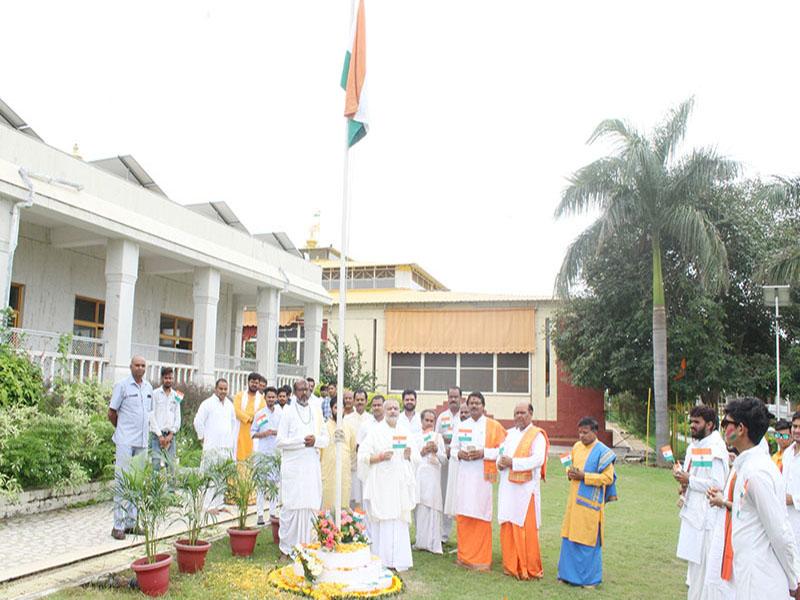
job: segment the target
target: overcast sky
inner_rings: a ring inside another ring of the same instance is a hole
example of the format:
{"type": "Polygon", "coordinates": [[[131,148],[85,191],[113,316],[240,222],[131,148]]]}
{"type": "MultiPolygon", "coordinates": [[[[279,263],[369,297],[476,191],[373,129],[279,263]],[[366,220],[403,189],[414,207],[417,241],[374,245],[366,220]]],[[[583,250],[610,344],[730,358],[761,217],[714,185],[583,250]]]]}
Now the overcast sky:
{"type": "MultiPolygon", "coordinates": [[[[796,35],[800,4],[795,2],[534,2],[530,0],[366,0],[371,131],[353,151],[351,257],[365,261],[417,262],[453,290],[549,294],[565,248],[588,220],[553,221],[552,215],[568,175],[603,151],[584,144],[596,124],[606,117],[622,117],[649,129],[669,108],[693,94],[697,100],[686,145],[715,145],[723,153],[743,162],[749,174],[796,174],[798,170],[798,57],[796,35]]],[[[338,86],[348,34],[350,0],[100,2],[4,2],[0,96],[50,144],[68,151],[76,141],[86,160],[132,153],[172,199],[180,203],[226,200],[252,233],[285,230],[299,247],[305,243],[316,210],[321,212],[320,244],[339,246],[343,153],[343,93],[338,86]]]]}

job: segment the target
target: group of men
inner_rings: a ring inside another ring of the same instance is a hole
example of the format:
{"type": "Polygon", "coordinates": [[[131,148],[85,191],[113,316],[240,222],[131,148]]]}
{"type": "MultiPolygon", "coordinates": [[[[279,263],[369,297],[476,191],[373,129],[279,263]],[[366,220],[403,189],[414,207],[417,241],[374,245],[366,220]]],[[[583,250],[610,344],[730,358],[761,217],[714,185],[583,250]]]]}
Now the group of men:
{"type": "Polygon", "coordinates": [[[765,435],[770,427],[771,416],[763,402],[755,398],[743,398],[727,403],[720,428],[716,410],[707,406],[695,406],[690,413],[692,442],[687,449],[684,462],[674,466],[673,476],[679,484],[680,530],[677,555],[688,562],[687,581],[689,599],[738,600],[757,598],[800,598],[800,412],[793,414],[791,421],[779,420],[774,427],[778,450],[772,458],[765,435]]]}
{"type": "MultiPolygon", "coordinates": [[[[448,409],[437,415],[433,410],[416,411],[417,391],[404,390],[401,402],[375,394],[370,400],[364,390],[342,392],[343,414],[339,416],[335,386],[326,388],[327,396],[314,396],[314,379],[297,379],[283,403],[280,390],[268,385],[260,374],[250,373],[247,388],[230,400],[227,380],[217,380],[213,395],[202,402],[192,422],[203,447],[201,469],[224,457],[245,460],[252,453],[281,454],[279,497],[270,500],[269,516],[279,524],[280,551],[288,556],[296,544],[314,542],[313,522],[320,509],[333,509],[337,502],[337,481],[341,506],[364,511],[373,553],[388,567],[401,571],[413,567],[410,525],[416,523],[415,549],[441,554],[456,522],[457,563],[472,570],[490,570],[492,557],[493,489],[498,484],[497,518],[500,528],[503,572],[524,581],[543,577],[539,541],[541,514],[540,482],[545,479],[549,442],[546,432],[532,423],[533,407],[527,402],[514,407],[514,426],[508,430],[487,415],[484,395],[472,391],[465,400],[458,386],[447,390],[448,409]],[[336,446],[341,453],[339,478],[336,473],[336,446]]],[[[601,556],[604,504],[615,495],[614,453],[597,439],[598,421],[588,416],[578,423],[579,440],[574,446],[567,475],[572,487],[563,523],[558,577],[567,583],[591,587],[601,582],[602,570],[601,556]]],[[[154,449],[170,453],[180,421],[170,403],[179,403],[168,369],[162,372],[162,385],[155,392],[144,379],[144,358],[133,357],[130,376],[115,386],[108,416],[116,426],[117,470],[125,469],[131,456],[147,450],[149,433],[154,449]]],[[[136,513],[121,505],[115,513],[114,538],[129,531],[136,513]]],[[[265,498],[260,493],[257,499],[258,524],[264,524],[265,498]]],[[[212,511],[221,506],[222,498],[212,494],[208,504],[212,511]]]]}

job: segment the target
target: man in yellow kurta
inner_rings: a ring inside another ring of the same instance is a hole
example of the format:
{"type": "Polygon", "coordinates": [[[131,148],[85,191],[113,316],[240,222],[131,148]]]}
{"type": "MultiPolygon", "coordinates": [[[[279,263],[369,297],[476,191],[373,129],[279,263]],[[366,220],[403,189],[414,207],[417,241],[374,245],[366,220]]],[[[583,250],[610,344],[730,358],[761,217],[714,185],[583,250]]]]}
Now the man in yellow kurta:
{"type": "Polygon", "coordinates": [[[602,582],[602,555],[604,512],[605,503],[616,499],[614,464],[616,456],[608,447],[597,439],[598,421],[591,417],[583,417],[578,424],[579,441],[574,444],[568,461],[563,456],[561,461],[569,467],[567,473],[571,486],[561,532],[562,544],[558,567],[558,579],[574,585],[592,588],[602,582]]]}
{"type": "MultiPolygon", "coordinates": [[[[336,498],[336,444],[333,443],[322,449],[320,453],[323,492],[322,499],[322,508],[326,510],[334,509],[336,498]]],[[[351,464],[356,454],[356,440],[354,434],[349,426],[344,426],[341,431],[344,436],[344,443],[340,445],[342,449],[341,466],[341,505],[344,509],[349,506],[351,487],[351,464]]],[[[329,440],[336,440],[337,400],[334,396],[329,401],[332,413],[332,417],[326,421],[329,440]]]]}
{"type": "Polygon", "coordinates": [[[253,372],[248,375],[248,387],[247,394],[243,391],[238,392],[234,398],[233,404],[238,425],[236,436],[235,453],[236,459],[240,461],[248,458],[253,453],[253,443],[250,431],[255,414],[265,406],[265,401],[259,390],[260,374],[253,372]]]}

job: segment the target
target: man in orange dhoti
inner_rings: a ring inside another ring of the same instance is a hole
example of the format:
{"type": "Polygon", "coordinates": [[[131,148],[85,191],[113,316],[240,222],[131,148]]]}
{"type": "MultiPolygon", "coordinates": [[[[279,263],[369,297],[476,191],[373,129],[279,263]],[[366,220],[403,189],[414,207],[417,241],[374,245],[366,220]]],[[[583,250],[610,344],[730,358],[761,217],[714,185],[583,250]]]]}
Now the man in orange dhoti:
{"type": "Polygon", "coordinates": [[[504,573],[522,580],[542,578],[543,574],[538,535],[540,520],[540,481],[545,478],[549,442],[546,432],[532,424],[533,406],[527,403],[520,403],[514,409],[515,427],[509,430],[507,437],[500,447],[497,465],[500,472],[500,481],[498,493],[498,518],[501,528],[500,532],[503,566],[504,573]]]}
{"type": "Polygon", "coordinates": [[[460,422],[451,445],[451,455],[455,453],[458,461],[458,476],[456,503],[458,550],[458,564],[471,569],[488,571],[491,565],[492,551],[493,483],[497,481],[497,467],[496,462],[499,447],[506,437],[506,431],[499,422],[484,416],[485,400],[481,392],[472,392],[467,399],[470,414],[470,418],[460,422]]]}
{"type": "Polygon", "coordinates": [[[250,432],[255,413],[265,407],[265,401],[259,390],[260,374],[253,372],[248,375],[248,389],[246,393],[242,391],[238,392],[234,398],[233,403],[238,426],[236,433],[235,458],[239,461],[247,459],[253,453],[253,442],[250,432]]]}

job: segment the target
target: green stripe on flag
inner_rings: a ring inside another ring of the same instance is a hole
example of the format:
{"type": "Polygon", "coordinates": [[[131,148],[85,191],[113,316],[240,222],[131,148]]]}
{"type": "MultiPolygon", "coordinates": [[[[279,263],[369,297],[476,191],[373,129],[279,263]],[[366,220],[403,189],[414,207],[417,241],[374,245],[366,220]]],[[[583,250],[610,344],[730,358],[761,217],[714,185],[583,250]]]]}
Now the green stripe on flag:
{"type": "Polygon", "coordinates": [[[711,468],[713,463],[713,460],[692,460],[692,466],[698,468],[711,468]]]}
{"type": "Polygon", "coordinates": [[[459,436],[458,440],[461,442],[471,442],[472,440],[472,438],[467,436],[459,436]]]}
{"type": "Polygon", "coordinates": [[[348,147],[352,147],[366,135],[367,131],[366,126],[362,123],[353,119],[349,119],[348,124],[348,130],[347,134],[348,140],[348,147]]]}
{"type": "Polygon", "coordinates": [[[346,51],[344,62],[343,70],[340,84],[342,88],[346,90],[347,81],[351,59],[351,51],[346,51]]]}
{"type": "Polygon", "coordinates": [[[398,443],[392,445],[393,449],[404,449],[406,448],[406,444],[398,443]]]}

